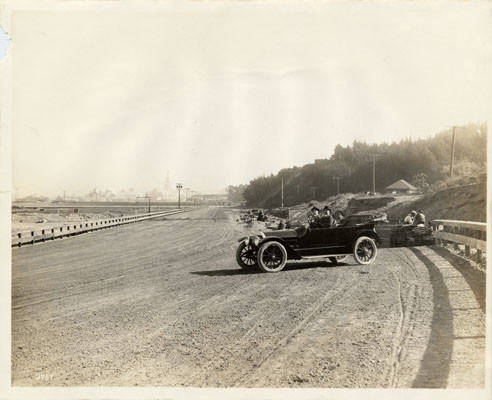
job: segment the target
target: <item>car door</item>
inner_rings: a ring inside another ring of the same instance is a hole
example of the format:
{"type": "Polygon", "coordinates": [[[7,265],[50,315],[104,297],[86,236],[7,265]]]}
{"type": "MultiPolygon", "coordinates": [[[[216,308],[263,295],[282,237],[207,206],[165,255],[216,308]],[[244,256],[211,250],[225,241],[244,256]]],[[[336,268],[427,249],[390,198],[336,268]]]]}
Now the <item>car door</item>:
{"type": "Polygon", "coordinates": [[[306,238],[302,242],[299,251],[303,256],[314,256],[328,254],[337,254],[341,252],[343,253],[344,246],[344,242],[339,234],[339,228],[312,228],[306,238]]]}

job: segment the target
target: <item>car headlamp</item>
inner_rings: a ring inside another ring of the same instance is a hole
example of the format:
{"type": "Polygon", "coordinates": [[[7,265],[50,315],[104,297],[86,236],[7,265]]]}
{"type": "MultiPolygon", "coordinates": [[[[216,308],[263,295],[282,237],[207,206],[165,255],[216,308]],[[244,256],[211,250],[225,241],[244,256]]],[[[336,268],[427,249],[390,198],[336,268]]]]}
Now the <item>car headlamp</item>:
{"type": "Polygon", "coordinates": [[[254,245],[257,246],[258,246],[260,241],[259,237],[255,237],[253,241],[254,245]]]}
{"type": "Polygon", "coordinates": [[[248,238],[246,238],[244,242],[245,242],[245,245],[249,245],[250,241],[250,240],[249,236],[248,238]]]}

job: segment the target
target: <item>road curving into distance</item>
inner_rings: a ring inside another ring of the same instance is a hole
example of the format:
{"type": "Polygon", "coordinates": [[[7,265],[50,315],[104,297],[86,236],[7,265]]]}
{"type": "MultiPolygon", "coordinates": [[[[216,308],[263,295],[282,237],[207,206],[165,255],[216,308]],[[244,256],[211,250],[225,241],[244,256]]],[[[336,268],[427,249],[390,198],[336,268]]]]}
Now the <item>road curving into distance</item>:
{"type": "Polygon", "coordinates": [[[41,244],[13,249],[12,282],[12,384],[18,386],[136,386],[254,387],[405,388],[483,388],[485,379],[485,278],[482,272],[473,269],[441,249],[427,247],[380,249],[375,264],[368,266],[356,265],[350,257],[345,264],[335,266],[323,261],[299,261],[288,263],[284,271],[274,274],[244,272],[235,263],[236,239],[249,229],[236,223],[233,212],[211,207],[187,213],[41,244]]]}

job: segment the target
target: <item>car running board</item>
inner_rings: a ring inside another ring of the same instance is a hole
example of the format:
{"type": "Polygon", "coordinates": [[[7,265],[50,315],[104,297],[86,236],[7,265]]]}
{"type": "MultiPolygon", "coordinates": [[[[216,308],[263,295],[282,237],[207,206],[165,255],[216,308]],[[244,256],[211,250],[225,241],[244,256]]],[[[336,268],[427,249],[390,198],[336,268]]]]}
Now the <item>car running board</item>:
{"type": "Polygon", "coordinates": [[[320,258],[337,257],[343,257],[353,255],[351,254],[343,253],[341,254],[335,254],[325,255],[307,256],[301,256],[303,260],[304,259],[311,259],[320,258]]]}

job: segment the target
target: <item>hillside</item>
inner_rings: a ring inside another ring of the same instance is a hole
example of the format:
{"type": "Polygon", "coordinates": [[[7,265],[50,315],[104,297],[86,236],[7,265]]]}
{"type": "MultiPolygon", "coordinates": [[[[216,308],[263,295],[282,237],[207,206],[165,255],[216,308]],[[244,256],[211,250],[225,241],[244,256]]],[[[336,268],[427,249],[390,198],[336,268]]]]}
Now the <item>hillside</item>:
{"type": "Polygon", "coordinates": [[[402,218],[412,210],[423,209],[428,221],[435,219],[451,219],[481,222],[486,222],[486,180],[484,176],[477,182],[457,186],[444,189],[424,196],[416,200],[399,204],[392,207],[387,210],[388,218],[391,222],[402,218]]]}
{"type": "Polygon", "coordinates": [[[333,196],[322,202],[310,202],[289,208],[290,219],[304,222],[308,211],[314,205],[321,209],[326,205],[333,210],[341,210],[347,215],[362,212],[368,212],[387,213],[388,220],[394,223],[404,218],[410,211],[422,209],[428,220],[437,219],[451,219],[486,222],[486,175],[476,178],[464,178],[453,182],[451,187],[442,188],[427,194],[397,195],[393,197],[381,196],[370,197],[350,193],[333,196]],[[377,204],[381,203],[371,209],[370,205],[377,204]]]}

